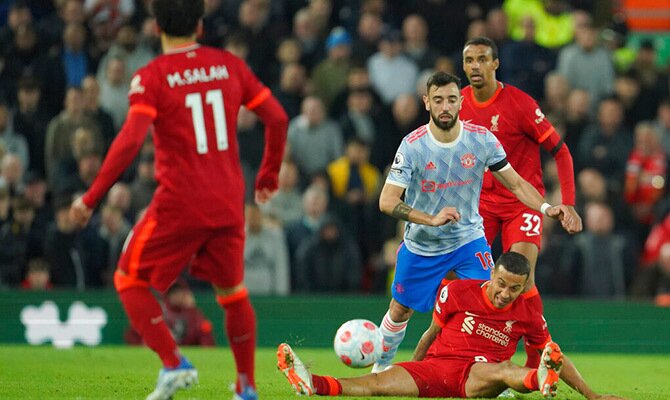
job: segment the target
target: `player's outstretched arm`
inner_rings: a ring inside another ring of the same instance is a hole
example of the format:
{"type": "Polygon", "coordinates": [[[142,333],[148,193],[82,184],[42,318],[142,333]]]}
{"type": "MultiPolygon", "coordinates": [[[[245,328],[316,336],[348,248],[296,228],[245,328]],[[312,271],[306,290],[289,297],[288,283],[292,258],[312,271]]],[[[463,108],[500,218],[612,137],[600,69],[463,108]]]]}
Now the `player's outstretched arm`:
{"type": "Polygon", "coordinates": [[[383,186],[379,201],[380,211],[397,219],[430,226],[439,226],[444,225],[450,222],[456,222],[460,219],[460,215],[455,207],[445,207],[439,211],[437,215],[431,215],[413,208],[402,201],[401,197],[405,189],[387,182],[383,186]]]}
{"type": "Polygon", "coordinates": [[[575,390],[581,394],[586,398],[590,400],[625,400],[624,398],[612,395],[601,395],[592,390],[583,378],[570,359],[563,353],[563,366],[560,373],[560,378],[575,390]]]}
{"type": "Polygon", "coordinates": [[[550,217],[561,221],[563,227],[567,230],[575,226],[574,220],[567,207],[563,205],[555,206],[551,206],[545,202],[543,197],[534,187],[520,176],[512,166],[496,171],[492,171],[493,175],[525,205],[550,217]]]}
{"type": "Polygon", "coordinates": [[[417,344],[413,354],[412,361],[420,361],[424,359],[428,349],[437,337],[442,328],[432,319],[430,327],[425,331],[417,344]]]}

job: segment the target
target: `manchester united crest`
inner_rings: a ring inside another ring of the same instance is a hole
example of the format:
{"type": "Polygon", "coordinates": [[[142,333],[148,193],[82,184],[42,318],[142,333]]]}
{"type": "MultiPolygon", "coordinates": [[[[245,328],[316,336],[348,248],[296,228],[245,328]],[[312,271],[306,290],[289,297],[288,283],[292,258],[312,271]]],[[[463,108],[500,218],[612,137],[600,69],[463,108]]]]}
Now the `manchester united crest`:
{"type": "Polygon", "coordinates": [[[476,158],[474,154],[470,153],[467,153],[460,158],[461,163],[464,168],[469,169],[475,166],[476,160],[476,158]]]}

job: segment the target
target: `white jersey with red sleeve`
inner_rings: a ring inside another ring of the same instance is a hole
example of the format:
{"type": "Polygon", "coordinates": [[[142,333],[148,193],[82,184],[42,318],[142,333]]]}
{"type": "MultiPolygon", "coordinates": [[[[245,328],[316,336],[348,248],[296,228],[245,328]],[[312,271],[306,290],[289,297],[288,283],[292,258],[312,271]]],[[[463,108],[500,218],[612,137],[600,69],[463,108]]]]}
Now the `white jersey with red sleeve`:
{"type": "Polygon", "coordinates": [[[243,61],[226,51],[193,44],[187,47],[179,48],[160,56],[137,72],[132,79],[129,93],[130,109],[155,116],[154,123],[154,133],[156,177],[159,183],[153,201],[159,212],[167,213],[175,218],[187,218],[196,224],[216,226],[237,224],[243,221],[244,182],[240,163],[236,131],[238,110],[242,104],[252,109],[271,95],[270,91],[260,82],[243,61]]]}
{"type": "MultiPolygon", "coordinates": [[[[498,87],[492,98],[482,104],[476,100],[471,85],[462,89],[463,100],[460,115],[461,120],[485,127],[493,133],[498,138],[506,152],[508,160],[512,166],[523,178],[534,186],[544,196],[544,189],[540,156],[540,144],[550,152],[557,145],[562,145],[560,139],[551,123],[547,120],[536,102],[527,94],[513,86],[498,82],[498,87]]],[[[481,200],[499,203],[519,203],[518,199],[489,173],[485,175],[481,200]]]]}
{"type": "Polygon", "coordinates": [[[440,287],[433,315],[433,319],[442,329],[426,354],[426,358],[450,358],[467,359],[485,362],[499,362],[510,359],[516,351],[518,341],[524,336],[531,346],[542,349],[551,339],[546,322],[541,314],[540,299],[536,288],[523,294],[519,298],[503,309],[496,308],[487,297],[486,289],[490,282],[478,280],[460,280],[450,281],[444,280],[440,287]]]}

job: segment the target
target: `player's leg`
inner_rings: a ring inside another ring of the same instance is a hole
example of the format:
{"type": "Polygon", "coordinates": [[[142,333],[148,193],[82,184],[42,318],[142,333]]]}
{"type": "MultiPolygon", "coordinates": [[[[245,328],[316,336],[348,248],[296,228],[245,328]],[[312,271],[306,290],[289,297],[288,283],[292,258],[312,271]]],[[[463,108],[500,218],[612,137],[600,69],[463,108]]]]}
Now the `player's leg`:
{"type": "Polygon", "coordinates": [[[419,396],[419,390],[414,380],[407,370],[398,366],[392,366],[383,372],[367,374],[359,377],[351,378],[337,378],[312,374],[305,366],[288,344],[282,342],[277,349],[277,367],[282,371],[297,394],[309,395],[338,396],[402,396],[415,397],[419,396]]]}
{"type": "Polygon", "coordinates": [[[214,288],[217,301],[224,311],[225,327],[226,333],[235,361],[237,376],[234,399],[248,400],[257,399],[255,384],[255,356],[257,328],[255,311],[252,305],[246,288],[243,283],[244,273],[243,257],[244,239],[244,230],[243,225],[218,229],[211,234],[203,248],[194,261],[191,270],[192,275],[211,282],[214,288]]]}
{"type": "Polygon", "coordinates": [[[419,390],[412,376],[404,368],[394,365],[388,369],[380,373],[373,373],[354,378],[342,378],[338,380],[342,386],[342,395],[349,396],[393,396],[416,397],[419,395],[419,390]]]}
{"type": "Polygon", "coordinates": [[[519,253],[523,255],[528,259],[530,266],[530,274],[524,291],[528,291],[532,289],[535,285],[535,270],[539,253],[539,249],[536,243],[530,242],[517,242],[511,244],[508,251],[513,251],[519,253]]]}
{"type": "Polygon", "coordinates": [[[536,369],[518,366],[509,361],[498,363],[491,363],[479,362],[472,365],[465,386],[466,397],[495,397],[508,387],[522,393],[534,391],[540,391],[544,397],[553,397],[556,392],[563,360],[563,356],[560,349],[556,343],[551,342],[546,345],[542,354],[540,366],[536,369]]]}
{"type": "MultiPolygon", "coordinates": [[[[504,222],[502,239],[503,245],[503,249],[520,253],[528,259],[530,266],[530,275],[525,290],[526,292],[535,288],[535,271],[541,242],[542,226],[542,215],[536,210],[525,209],[518,213],[512,218],[504,222]]],[[[539,354],[535,348],[527,345],[524,340],[524,346],[527,357],[526,366],[530,368],[537,368],[540,362],[539,354]]],[[[539,304],[541,307],[541,300],[539,304]]]]}
{"type": "Polygon", "coordinates": [[[197,382],[197,371],[180,353],[176,343],[167,325],[163,319],[163,313],[159,303],[150,290],[150,285],[162,292],[173,282],[195,252],[198,245],[196,235],[185,235],[193,240],[184,240],[181,234],[158,222],[150,210],[129,235],[124,252],[120,255],[119,265],[114,277],[115,287],[132,326],[140,335],[149,348],[156,352],[163,364],[156,388],[153,393],[149,395],[148,399],[168,399],[176,391],[197,382]],[[179,251],[173,251],[175,243],[179,243],[179,251]]]}
{"type": "Polygon", "coordinates": [[[535,285],[535,270],[541,243],[541,237],[543,229],[543,216],[540,212],[526,208],[522,208],[503,220],[502,233],[502,243],[504,251],[514,251],[522,254],[528,259],[531,270],[525,291],[531,290],[535,285]]]}
{"type": "Polygon", "coordinates": [[[537,370],[519,366],[514,364],[510,361],[506,361],[501,363],[492,363],[480,362],[473,364],[466,382],[465,389],[467,397],[494,397],[500,394],[508,387],[522,393],[527,393],[534,390],[538,390],[537,375],[537,370]]]}
{"type": "Polygon", "coordinates": [[[383,352],[381,358],[373,365],[372,372],[377,373],[381,372],[390,366],[400,345],[404,339],[408,322],[414,311],[392,298],[389,305],[389,309],[384,316],[380,325],[380,330],[383,340],[383,352]]]}
{"type": "Polygon", "coordinates": [[[483,223],[485,235],[487,243],[491,246],[502,229],[502,220],[499,215],[500,207],[498,204],[481,201],[480,204],[479,212],[483,219],[483,223]]]}
{"type": "Polygon", "coordinates": [[[237,376],[234,399],[245,400],[257,399],[255,381],[255,356],[257,328],[255,311],[250,301],[247,289],[242,283],[231,288],[225,288],[215,287],[217,301],[224,311],[225,317],[225,330],[235,361],[237,376]]]}
{"type": "Polygon", "coordinates": [[[381,358],[373,367],[372,372],[381,372],[390,365],[398,349],[404,338],[408,321],[415,310],[421,312],[431,311],[434,304],[437,289],[448,268],[443,261],[443,256],[426,257],[411,253],[403,243],[398,249],[394,280],[392,284],[392,298],[388,311],[380,324],[380,328],[383,338],[383,352],[381,358]]]}
{"type": "MultiPolygon", "coordinates": [[[[517,252],[525,256],[529,260],[530,268],[530,275],[525,290],[527,291],[531,290],[535,287],[535,283],[534,279],[535,275],[535,271],[539,250],[537,246],[533,243],[525,242],[518,242],[511,245],[510,250],[517,252]]],[[[524,347],[527,357],[525,366],[532,368],[536,368],[539,364],[540,360],[538,352],[524,341],[524,347]]]]}

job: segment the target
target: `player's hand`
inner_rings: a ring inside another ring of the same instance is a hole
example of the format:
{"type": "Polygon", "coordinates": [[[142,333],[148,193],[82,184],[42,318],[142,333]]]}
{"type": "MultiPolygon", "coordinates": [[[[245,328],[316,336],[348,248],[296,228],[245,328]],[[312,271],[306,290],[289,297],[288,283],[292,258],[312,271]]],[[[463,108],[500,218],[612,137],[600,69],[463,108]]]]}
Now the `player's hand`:
{"type": "Polygon", "coordinates": [[[278,190],[273,190],[266,188],[262,188],[264,189],[259,189],[255,190],[255,202],[260,205],[260,204],[264,204],[272,198],[277,191],[278,190]]]}
{"type": "Polygon", "coordinates": [[[571,224],[564,223],[564,221],[561,221],[563,228],[570,234],[574,234],[582,231],[583,229],[582,219],[574,208],[573,206],[564,206],[567,210],[567,215],[571,215],[571,224]]]}
{"type": "Polygon", "coordinates": [[[562,226],[564,230],[571,234],[575,233],[581,230],[581,219],[577,213],[573,213],[569,210],[570,206],[560,205],[547,208],[546,215],[550,217],[560,221],[562,226]]]}
{"type": "Polygon", "coordinates": [[[551,218],[556,220],[563,221],[566,217],[567,213],[567,209],[562,205],[558,205],[556,206],[552,206],[547,209],[545,213],[545,215],[551,218]]]}
{"type": "Polygon", "coordinates": [[[83,201],[81,195],[75,199],[70,208],[69,213],[70,219],[77,227],[82,228],[86,226],[92,215],[93,209],[89,208],[83,201]]]}
{"type": "Polygon", "coordinates": [[[434,215],[431,219],[431,226],[439,226],[444,225],[450,222],[456,222],[460,220],[460,214],[455,207],[443,207],[438,214],[434,215]]]}

